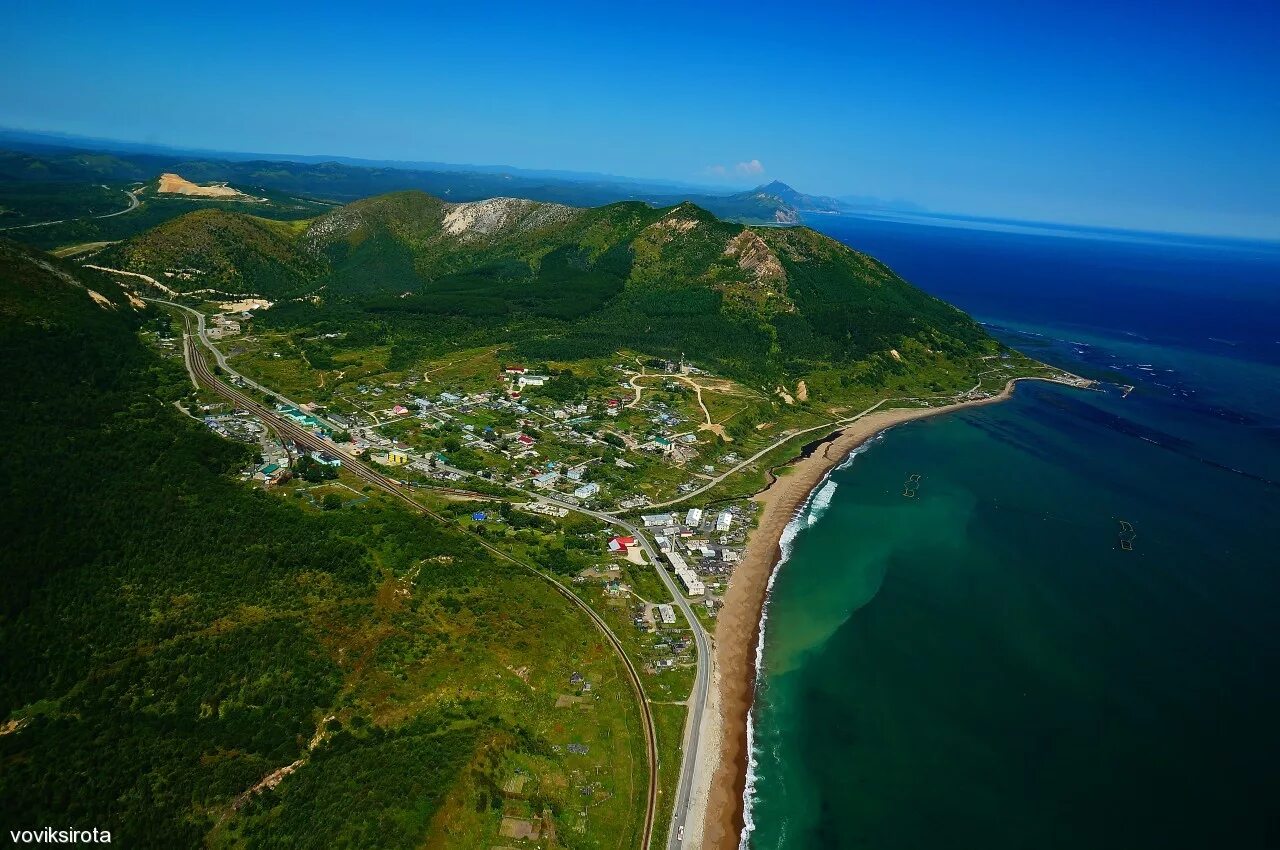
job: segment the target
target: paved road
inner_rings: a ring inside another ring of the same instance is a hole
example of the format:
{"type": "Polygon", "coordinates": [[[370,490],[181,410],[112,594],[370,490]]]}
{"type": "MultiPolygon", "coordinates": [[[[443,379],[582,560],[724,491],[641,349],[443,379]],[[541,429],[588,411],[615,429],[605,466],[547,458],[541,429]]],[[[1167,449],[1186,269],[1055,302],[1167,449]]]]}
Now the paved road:
{"type": "Polygon", "coordinates": [[[697,664],[694,683],[690,698],[682,749],[682,761],[667,844],[670,850],[682,847],[682,841],[676,837],[684,834],[695,770],[701,726],[709,692],[713,656],[708,635],[689,604],[683,592],[659,560],[658,553],[648,537],[638,528],[619,518],[606,514],[595,514],[601,519],[624,528],[638,540],[653,564],[657,573],[690,624],[694,635],[697,652],[697,664]]]}
{"type": "MultiPolygon", "coordinates": [[[[667,841],[668,850],[678,850],[683,846],[680,837],[691,824],[686,823],[696,765],[701,727],[710,687],[713,658],[709,637],[680,588],[662,564],[656,546],[643,530],[620,517],[559,500],[550,495],[506,485],[530,498],[547,502],[600,520],[621,529],[637,539],[677,606],[681,609],[693,632],[697,653],[695,680],[688,704],[689,708],[684,734],[681,766],[667,841]]],[[[726,478],[798,436],[851,423],[873,412],[891,399],[883,399],[857,414],[787,434],[697,489],[674,499],[650,506],[658,508],[688,500],[714,487],[726,478]]],[[[262,393],[274,396],[298,408],[298,404],[235,371],[205,334],[204,314],[183,305],[162,299],[147,299],[179,308],[195,317],[197,334],[201,344],[210,351],[221,369],[262,393]]],[[[648,713],[648,708],[637,676],[634,684],[648,713]]],[[[386,489],[388,480],[372,470],[366,470],[379,479],[379,485],[386,489]]],[[[655,772],[651,786],[651,797],[656,795],[656,740],[655,736],[655,772]]],[[[398,491],[398,496],[421,510],[426,510],[398,491]]],[[[607,628],[592,610],[591,617],[607,632],[607,628]]],[[[649,816],[645,832],[651,834],[653,815],[649,816]]],[[[447,468],[465,477],[472,477],[473,473],[447,468]]],[[[332,451],[332,446],[322,443],[316,447],[332,451]]],[[[624,663],[635,672],[623,652],[624,663]]],[[[575,601],[579,598],[565,588],[575,601]]],[[[289,423],[297,431],[303,430],[289,423]]]]}
{"type": "MultiPolygon", "coordinates": [[[[477,535],[471,534],[477,544],[499,558],[532,572],[550,584],[555,590],[588,616],[609,642],[626,670],[641,713],[645,734],[648,769],[648,786],[640,850],[649,850],[656,817],[658,786],[656,731],[651,710],[638,673],[616,636],[602,618],[570,589],[552,576],[501,551],[477,535]]],[[[189,369],[199,383],[259,417],[281,436],[314,450],[333,451],[331,444],[263,406],[249,396],[229,386],[212,373],[204,359],[196,349],[197,342],[214,354],[220,365],[224,362],[215,346],[204,336],[203,315],[191,308],[162,299],[144,298],[149,301],[176,307],[184,311],[184,355],[189,369]],[[195,334],[191,333],[193,315],[196,319],[195,334]]],[[[344,467],[359,478],[443,524],[450,525],[447,520],[414,500],[405,489],[357,459],[348,456],[344,460],[344,467]]],[[[222,366],[227,373],[258,387],[228,367],[222,366]]]]}
{"type": "Polygon", "coordinates": [[[122,215],[132,211],[140,205],[138,194],[143,190],[140,188],[135,190],[126,190],[130,203],[125,209],[92,217],[96,218],[107,218],[122,215]]]}
{"type": "Polygon", "coordinates": [[[696,764],[701,726],[709,692],[713,656],[708,636],[682,591],[660,561],[658,552],[651,540],[640,528],[619,517],[558,500],[548,495],[512,488],[540,500],[593,517],[622,529],[638,541],[674,600],[691,626],[697,648],[697,664],[693,688],[691,692],[682,748],[682,761],[667,842],[668,850],[676,850],[684,845],[679,837],[685,830],[696,764]]]}
{"type": "Polygon", "coordinates": [[[53,220],[0,228],[0,230],[11,230],[32,228],[56,224],[87,218],[100,219],[118,216],[133,211],[141,204],[136,194],[142,190],[137,190],[124,190],[129,198],[129,205],[124,209],[104,214],[59,220],[53,220]]]}
{"type": "MultiPolygon", "coordinates": [[[[301,405],[278,392],[262,385],[238,372],[230,366],[224,354],[208,339],[204,314],[171,300],[146,297],[145,300],[183,309],[195,317],[197,334],[200,342],[214,357],[219,368],[245,385],[295,408],[301,410],[301,405]]],[[[318,415],[310,414],[331,430],[336,431],[344,430],[318,415]]],[[[88,266],[104,271],[131,274],[120,270],[97,266],[88,266]]]]}
{"type": "Polygon", "coordinates": [[[855,415],[786,434],[779,437],[776,441],[724,472],[710,479],[705,485],[672,499],[649,505],[648,509],[656,509],[684,502],[705,492],[785,443],[801,435],[848,424],[876,410],[891,399],[883,399],[867,409],[855,415]]]}
{"type": "MultiPolygon", "coordinates": [[[[681,850],[684,831],[691,826],[687,821],[698,752],[701,727],[709,693],[713,658],[709,637],[680,588],[662,564],[656,546],[642,529],[617,516],[560,500],[551,495],[506,485],[532,499],[544,501],[600,520],[623,530],[637,540],[692,629],[697,652],[697,663],[684,734],[681,765],[667,840],[668,850],[681,850]]],[[[695,497],[797,436],[847,424],[868,415],[891,399],[883,399],[857,414],[787,434],[694,491],[650,507],[659,508],[695,497]]],[[[179,308],[196,319],[196,334],[201,344],[211,352],[222,370],[262,393],[274,396],[296,407],[296,403],[236,372],[205,334],[204,315],[184,305],[162,299],[145,299],[179,308]]],[[[540,573],[586,610],[599,627],[607,633],[634,678],[633,685],[640,699],[651,731],[653,722],[638,676],[617,639],[599,617],[574,594],[554,579],[540,573]]],[[[400,490],[400,486],[354,460],[345,463],[359,475],[369,480],[422,511],[429,513],[400,490]]],[[[644,849],[648,847],[653,825],[657,788],[655,735],[649,745],[653,756],[650,787],[650,811],[646,820],[644,849]]],[[[289,430],[303,433],[318,443],[317,448],[332,450],[331,446],[244,397],[248,407],[266,418],[276,420],[289,430]]],[[[472,477],[474,473],[443,467],[466,477],[472,477]]]]}
{"type": "MultiPolygon", "coordinates": [[[[660,578],[689,623],[694,635],[697,657],[694,685],[690,697],[682,750],[682,762],[668,838],[667,846],[674,850],[683,844],[675,837],[682,834],[691,794],[700,730],[709,692],[712,654],[708,635],[681,590],[661,562],[656,546],[641,529],[620,517],[561,501],[543,494],[512,487],[527,496],[593,517],[621,529],[638,540],[660,578]]],[[[266,395],[272,395],[296,407],[296,403],[235,371],[218,348],[206,337],[205,315],[184,305],[162,299],[147,298],[147,300],[179,308],[195,318],[197,336],[201,344],[212,353],[219,367],[225,372],[266,395]]],[[[464,476],[471,476],[467,471],[450,469],[464,476]]],[[[653,829],[651,822],[646,829],[647,834],[653,829]]],[[[647,850],[649,843],[647,837],[643,847],[647,850]]],[[[326,450],[332,451],[332,446],[321,446],[326,450]]]]}
{"type": "MultiPolygon", "coordinates": [[[[600,520],[623,531],[638,541],[670,594],[673,601],[682,611],[693,632],[697,651],[695,679],[688,702],[688,711],[681,750],[682,758],[667,842],[668,850],[676,850],[684,846],[680,837],[687,827],[688,808],[696,766],[701,727],[709,693],[714,658],[709,637],[681,589],[662,564],[658,551],[651,539],[642,529],[620,517],[556,498],[553,494],[528,490],[511,484],[505,486],[534,500],[544,502],[600,520]]],[[[466,478],[478,478],[477,474],[436,462],[436,468],[466,478]]]]}
{"type": "MultiPolygon", "coordinates": [[[[668,850],[677,850],[684,845],[679,838],[688,826],[686,822],[694,777],[702,722],[710,689],[711,669],[714,659],[708,635],[679,586],[662,564],[658,551],[651,539],[642,529],[620,517],[559,499],[545,492],[536,492],[509,484],[505,486],[534,500],[544,502],[597,519],[624,531],[638,541],[676,604],[682,611],[693,632],[697,651],[695,679],[688,703],[688,711],[681,750],[682,760],[667,841],[668,850]]],[[[478,477],[473,473],[438,463],[436,468],[465,477],[478,477]]]]}
{"type": "MultiPolygon", "coordinates": [[[[859,413],[782,435],[773,443],[722,473],[710,479],[705,485],[672,499],[648,505],[647,509],[657,509],[684,502],[705,492],[795,437],[823,430],[842,427],[866,416],[888,402],[915,402],[939,400],[940,396],[930,399],[915,397],[899,397],[882,399],[859,413]]],[[[1039,380],[1065,384],[1079,388],[1086,388],[1094,382],[1061,370],[1057,370],[1068,379],[1029,377],[1018,380],[1039,380]]],[[[999,370],[994,368],[978,373],[979,381],[969,390],[954,397],[942,398],[949,404],[955,404],[976,392],[982,385],[981,376],[999,370]]]]}

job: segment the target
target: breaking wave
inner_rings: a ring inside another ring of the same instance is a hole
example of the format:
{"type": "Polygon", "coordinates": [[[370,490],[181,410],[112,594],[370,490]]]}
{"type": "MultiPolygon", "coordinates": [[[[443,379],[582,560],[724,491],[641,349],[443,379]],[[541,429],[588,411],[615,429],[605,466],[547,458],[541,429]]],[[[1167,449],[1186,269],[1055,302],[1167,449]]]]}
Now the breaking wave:
{"type": "MultiPolygon", "coordinates": [[[[880,432],[854,449],[842,463],[827,472],[822,480],[796,512],[781,534],[778,543],[780,555],[769,576],[756,644],[755,659],[757,701],[763,685],[762,670],[769,605],[776,579],[783,565],[788,562],[796,538],[801,531],[814,525],[827,511],[839,484],[832,478],[834,473],[850,467],[856,458],[882,437],[884,432],[880,432]]],[[[743,798],[744,827],[739,842],[739,850],[749,850],[751,835],[755,828],[753,814],[759,770],[759,753],[755,729],[754,702],[747,716],[747,743],[748,761],[743,798]]]]}

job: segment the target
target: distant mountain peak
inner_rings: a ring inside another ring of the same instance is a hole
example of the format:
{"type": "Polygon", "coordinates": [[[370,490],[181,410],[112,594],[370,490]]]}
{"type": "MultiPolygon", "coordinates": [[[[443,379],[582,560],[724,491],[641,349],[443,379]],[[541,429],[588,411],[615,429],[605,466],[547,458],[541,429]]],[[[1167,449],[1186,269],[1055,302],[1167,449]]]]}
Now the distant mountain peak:
{"type": "Polygon", "coordinates": [[[843,206],[839,200],[829,197],[809,195],[799,191],[778,179],[731,197],[742,199],[752,198],[771,202],[776,206],[775,217],[779,223],[799,223],[801,213],[809,212],[818,213],[830,213],[839,212],[843,206]]]}

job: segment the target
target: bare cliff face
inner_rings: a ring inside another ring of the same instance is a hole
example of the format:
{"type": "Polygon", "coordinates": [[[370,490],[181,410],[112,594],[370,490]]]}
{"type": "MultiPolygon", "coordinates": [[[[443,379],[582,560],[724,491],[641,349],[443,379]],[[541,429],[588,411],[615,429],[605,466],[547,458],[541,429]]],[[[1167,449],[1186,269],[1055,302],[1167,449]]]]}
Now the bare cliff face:
{"type": "Polygon", "coordinates": [[[745,229],[729,240],[723,252],[725,256],[734,258],[739,269],[747,275],[747,284],[730,287],[726,292],[732,299],[752,304],[758,308],[768,308],[784,312],[792,312],[796,308],[787,294],[787,276],[784,268],[777,256],[758,234],[750,229],[745,229]]]}
{"type": "Polygon", "coordinates": [[[567,221],[578,211],[573,208],[558,204],[544,203],[512,198],[495,198],[486,200],[447,206],[442,222],[442,231],[465,240],[502,234],[527,232],[567,221]]]}
{"type": "Polygon", "coordinates": [[[464,203],[446,203],[419,193],[397,193],[363,200],[338,209],[315,220],[306,230],[303,241],[313,253],[320,253],[331,244],[344,240],[356,240],[370,228],[382,227],[412,242],[432,242],[442,239],[469,242],[510,237],[567,222],[583,211],[563,205],[511,198],[496,198],[464,203]]]}
{"type": "Polygon", "coordinates": [[[785,271],[775,254],[755,232],[746,229],[730,240],[724,251],[725,255],[735,257],[739,268],[751,274],[758,283],[770,282],[784,287],[786,280],[785,271]]]}

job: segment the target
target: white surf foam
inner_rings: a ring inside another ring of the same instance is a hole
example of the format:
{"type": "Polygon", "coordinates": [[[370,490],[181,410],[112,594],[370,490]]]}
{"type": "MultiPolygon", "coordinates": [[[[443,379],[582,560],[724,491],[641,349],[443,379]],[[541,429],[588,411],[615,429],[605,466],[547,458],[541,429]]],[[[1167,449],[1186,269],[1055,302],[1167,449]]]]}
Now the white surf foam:
{"type": "MultiPolygon", "coordinates": [[[[780,555],[770,574],[766,587],[766,597],[762,609],[755,654],[756,688],[757,698],[763,686],[761,675],[770,600],[776,579],[783,565],[789,560],[795,539],[801,530],[812,526],[827,511],[838,485],[831,477],[836,472],[850,467],[855,459],[883,436],[883,431],[853,450],[843,462],[828,472],[787,524],[778,541],[780,555]]],[[[747,741],[748,761],[743,798],[744,825],[739,842],[739,850],[749,850],[751,833],[756,829],[753,814],[759,770],[759,757],[754,720],[755,701],[747,715],[747,741]]]]}

